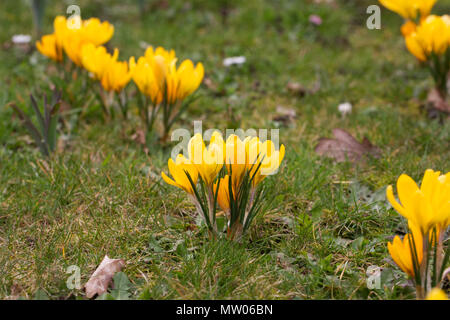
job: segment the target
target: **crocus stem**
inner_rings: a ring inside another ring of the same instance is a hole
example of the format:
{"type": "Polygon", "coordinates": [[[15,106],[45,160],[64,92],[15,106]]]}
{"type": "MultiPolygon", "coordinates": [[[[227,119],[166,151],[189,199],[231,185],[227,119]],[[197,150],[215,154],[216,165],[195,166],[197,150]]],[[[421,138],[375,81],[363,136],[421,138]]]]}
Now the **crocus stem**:
{"type": "Polygon", "coordinates": [[[120,108],[124,119],[127,120],[127,100],[125,94],[125,92],[121,93],[117,93],[117,96],[119,103],[120,108]]]}
{"type": "Polygon", "coordinates": [[[420,286],[423,292],[423,290],[427,290],[429,276],[428,278],[429,260],[428,262],[429,256],[429,251],[428,253],[429,245],[429,233],[424,234],[423,243],[423,255],[422,262],[420,267],[421,279],[422,282],[420,286]]]}
{"type": "Polygon", "coordinates": [[[253,205],[255,195],[256,191],[256,188],[254,187],[253,186],[250,193],[250,197],[249,201],[248,206],[246,209],[244,219],[242,222],[242,225],[245,226],[246,224],[247,218],[248,220],[248,215],[253,205]]]}
{"type": "Polygon", "coordinates": [[[436,267],[436,274],[435,276],[437,280],[437,285],[435,286],[440,287],[441,280],[441,275],[442,271],[445,266],[443,264],[444,253],[443,244],[445,234],[445,230],[441,229],[439,231],[439,236],[437,240],[437,246],[436,251],[437,249],[437,255],[435,263],[436,267]]]}
{"type": "Polygon", "coordinates": [[[97,98],[99,101],[105,117],[105,119],[109,120],[109,114],[108,109],[105,102],[104,97],[102,94],[102,88],[100,84],[97,91],[94,87],[94,93],[97,98]]]}
{"type": "Polygon", "coordinates": [[[151,113],[150,118],[148,122],[148,131],[151,132],[152,132],[154,124],[155,119],[157,114],[159,110],[159,105],[152,105],[151,109],[151,113]]]}
{"type": "Polygon", "coordinates": [[[214,204],[214,194],[212,188],[212,186],[208,186],[208,201],[209,219],[211,224],[214,232],[217,233],[217,227],[215,219],[214,204]]]}
{"type": "Polygon", "coordinates": [[[204,213],[202,209],[200,204],[194,195],[190,194],[189,193],[189,197],[194,204],[196,208],[197,212],[200,216],[204,216],[204,213]]]}
{"type": "Polygon", "coordinates": [[[425,297],[424,291],[422,286],[418,285],[416,287],[416,299],[419,300],[423,300],[425,297]]]}

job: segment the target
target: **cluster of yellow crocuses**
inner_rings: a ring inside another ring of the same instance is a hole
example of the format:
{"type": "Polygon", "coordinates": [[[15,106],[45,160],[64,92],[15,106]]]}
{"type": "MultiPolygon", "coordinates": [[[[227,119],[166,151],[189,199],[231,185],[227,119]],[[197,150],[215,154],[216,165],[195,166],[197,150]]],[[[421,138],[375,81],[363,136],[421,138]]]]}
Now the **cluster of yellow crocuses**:
{"type": "Polygon", "coordinates": [[[186,191],[196,207],[198,212],[203,218],[210,232],[214,235],[220,234],[223,230],[218,230],[216,209],[217,205],[222,209],[226,220],[226,231],[229,238],[239,240],[248,228],[250,224],[260,207],[261,191],[258,187],[266,176],[274,174],[278,169],[284,157],[285,148],[282,144],[278,151],[271,140],[262,141],[257,137],[248,137],[242,140],[236,135],[231,135],[224,141],[221,134],[215,130],[210,140],[210,144],[207,148],[200,133],[190,139],[188,146],[188,157],[179,154],[175,160],[169,159],[168,166],[172,179],[162,172],[163,179],[168,183],[186,191]]]}
{"type": "Polygon", "coordinates": [[[422,18],[427,17],[430,13],[437,0],[379,0],[381,4],[390,10],[395,12],[402,16],[404,19],[413,21],[418,18],[422,18]]]}
{"type": "Polygon", "coordinates": [[[393,259],[401,269],[411,277],[415,283],[418,298],[423,299],[432,288],[440,287],[445,266],[449,258],[450,250],[444,251],[443,245],[445,234],[450,223],[450,172],[443,174],[430,169],[425,172],[420,188],[412,178],[404,174],[400,176],[397,182],[397,192],[400,203],[395,199],[392,186],[388,187],[386,192],[388,200],[397,211],[408,220],[408,224],[410,231],[402,240],[396,235],[392,243],[388,243],[388,249],[393,259]]]}
{"type": "Polygon", "coordinates": [[[43,37],[36,44],[37,49],[44,55],[58,62],[62,62],[65,54],[75,65],[88,71],[94,79],[100,82],[104,91],[120,93],[127,85],[132,78],[139,90],[152,103],[142,105],[140,114],[146,126],[150,129],[161,104],[164,110],[163,121],[165,135],[167,134],[180,109],[175,107],[199,88],[204,76],[203,64],[199,63],[195,66],[191,59],[184,60],[177,68],[177,58],[173,49],[169,51],[161,47],[156,48],[148,47],[144,55],[136,60],[133,56],[128,61],[118,61],[119,51],[116,47],[112,55],[103,45],[111,39],[114,33],[114,27],[107,21],[102,22],[96,18],[91,18],[87,20],[82,20],[78,17],[67,19],[59,15],[54,21],[54,33],[43,37]],[[149,115],[149,108],[152,112],[149,115]]]}
{"type": "Polygon", "coordinates": [[[139,58],[136,63],[134,56],[130,60],[130,66],[133,71],[132,76],[134,81],[139,88],[146,96],[150,98],[153,104],[157,105],[166,100],[167,103],[173,104],[184,99],[191,94],[198,88],[202,81],[204,76],[204,70],[203,65],[199,62],[196,67],[191,60],[184,60],[177,69],[176,64],[177,60],[174,50],[168,51],[160,47],[154,49],[150,46],[146,51],[144,56],[139,58]]]}
{"type": "Polygon", "coordinates": [[[430,69],[438,90],[445,97],[447,94],[447,76],[450,70],[450,15],[439,16],[435,15],[430,15],[432,9],[437,0],[379,0],[385,7],[401,15],[406,20],[401,30],[404,37],[408,50],[420,61],[428,65],[430,69]]]}

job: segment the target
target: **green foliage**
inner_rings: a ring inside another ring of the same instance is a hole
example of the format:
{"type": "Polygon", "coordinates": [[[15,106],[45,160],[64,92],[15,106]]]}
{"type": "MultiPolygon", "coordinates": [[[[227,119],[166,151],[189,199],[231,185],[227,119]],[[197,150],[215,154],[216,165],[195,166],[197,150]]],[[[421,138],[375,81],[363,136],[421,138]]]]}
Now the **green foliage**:
{"type": "Polygon", "coordinates": [[[48,103],[46,94],[44,94],[43,101],[43,107],[39,108],[38,104],[33,95],[30,95],[31,105],[37,119],[38,125],[33,124],[31,118],[26,115],[23,110],[19,108],[16,104],[12,103],[11,106],[14,110],[21,120],[43,155],[48,157],[55,150],[57,141],[57,126],[59,118],[58,112],[60,105],[61,93],[56,90],[53,93],[52,99],[50,103],[48,103]]]}
{"type": "MultiPolygon", "coordinates": [[[[298,117],[280,128],[280,142],[286,146],[286,158],[279,173],[265,181],[264,214],[256,216],[242,244],[225,241],[210,241],[196,221],[196,211],[185,195],[160,180],[161,171],[167,172],[168,151],[155,146],[146,150],[136,141],[141,127],[136,106],[130,105],[129,120],[124,123],[120,118],[107,123],[103,122],[100,106],[82,83],[82,76],[65,79],[64,97],[68,110],[61,110],[70,139],[61,135],[62,146],[49,162],[30,150],[27,130],[17,121],[11,121],[13,110],[5,104],[13,99],[22,107],[31,88],[43,88],[56,83],[54,64],[37,53],[25,54],[14,48],[0,48],[0,298],[11,296],[16,286],[23,297],[33,298],[38,288],[43,288],[51,300],[85,297],[81,291],[67,289],[65,268],[72,264],[80,266],[83,283],[88,280],[93,267],[106,255],[127,261],[125,272],[135,287],[127,291],[130,298],[161,299],[413,299],[414,295],[404,274],[388,257],[386,244],[395,234],[402,235],[408,230],[405,223],[383,198],[384,189],[405,172],[418,182],[426,168],[449,171],[450,122],[431,121],[420,109],[420,103],[432,83],[427,71],[418,67],[399,37],[401,19],[383,9],[381,30],[366,30],[365,11],[370,1],[335,1],[338,7],[306,1],[171,1],[167,8],[158,1],[147,4],[148,13],[141,16],[135,1],[94,1],[80,0],[83,17],[97,16],[110,21],[117,27],[110,46],[121,48],[121,59],[144,54],[140,41],[175,49],[182,59],[189,58],[203,63],[213,86],[202,85],[195,100],[172,128],[192,128],[192,120],[203,119],[203,129],[236,127],[249,128],[274,128],[278,105],[293,109],[298,117]],[[313,152],[319,137],[330,136],[335,127],[345,128],[359,140],[365,135],[382,150],[382,157],[355,166],[319,158],[313,152]],[[366,270],[372,265],[382,267],[382,288],[371,290],[366,285],[366,270]],[[298,82],[308,89],[320,84],[318,92],[301,96],[287,91],[286,84],[290,81],[298,82]],[[245,55],[248,61],[242,66],[223,67],[222,58],[236,55],[245,55]],[[348,100],[354,105],[353,112],[344,118],[337,112],[337,105],[348,100]],[[308,15],[319,14],[325,22],[317,28],[309,24],[308,15]]],[[[20,1],[0,1],[0,43],[5,43],[15,34],[32,32],[32,21],[28,3],[20,1]]],[[[65,13],[65,2],[56,2],[45,12],[44,33],[51,33],[54,16],[65,13]]],[[[450,7],[449,0],[440,0],[435,12],[446,13],[450,7]]]]}
{"type": "Polygon", "coordinates": [[[129,300],[131,297],[130,291],[132,287],[132,285],[128,278],[126,274],[122,272],[119,272],[114,275],[113,280],[114,288],[108,292],[105,293],[98,297],[97,296],[97,300],[129,300]]]}

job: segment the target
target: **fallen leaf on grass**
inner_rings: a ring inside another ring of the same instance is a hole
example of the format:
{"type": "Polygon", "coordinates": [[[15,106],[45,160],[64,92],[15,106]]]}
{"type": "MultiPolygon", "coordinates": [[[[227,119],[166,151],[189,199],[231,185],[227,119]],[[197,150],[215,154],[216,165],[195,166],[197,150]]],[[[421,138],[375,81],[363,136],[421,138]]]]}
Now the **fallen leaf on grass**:
{"type": "Polygon", "coordinates": [[[15,284],[14,283],[11,287],[10,291],[10,295],[5,297],[4,300],[17,300],[21,297],[22,289],[19,285],[15,284]]]}
{"type": "Polygon", "coordinates": [[[366,137],[361,143],[345,130],[337,128],[333,130],[334,139],[328,138],[321,138],[318,144],[315,148],[315,152],[320,155],[332,158],[339,162],[343,162],[347,160],[355,163],[363,159],[364,156],[369,155],[376,157],[380,156],[380,149],[372,144],[366,137]]]}
{"type": "Polygon", "coordinates": [[[303,97],[308,94],[313,94],[317,93],[320,88],[320,83],[316,82],[313,87],[314,88],[308,88],[297,82],[289,82],[286,87],[290,93],[303,97]]]}
{"type": "Polygon", "coordinates": [[[85,286],[86,295],[89,299],[97,295],[101,295],[106,292],[109,286],[114,275],[122,269],[125,265],[125,261],[121,259],[111,259],[106,255],[85,286]]]}
{"type": "Polygon", "coordinates": [[[138,144],[144,147],[144,151],[147,155],[149,151],[149,149],[147,148],[146,137],[144,130],[140,129],[138,129],[131,137],[132,140],[138,144]]]}
{"type": "Polygon", "coordinates": [[[277,114],[273,117],[273,121],[279,122],[285,124],[283,125],[287,125],[295,120],[297,117],[296,111],[294,109],[288,108],[281,106],[277,106],[276,111],[277,114]]]}
{"type": "Polygon", "coordinates": [[[449,114],[450,114],[450,103],[445,100],[442,96],[437,89],[433,88],[433,89],[429,91],[426,102],[429,107],[436,110],[449,114]]]}

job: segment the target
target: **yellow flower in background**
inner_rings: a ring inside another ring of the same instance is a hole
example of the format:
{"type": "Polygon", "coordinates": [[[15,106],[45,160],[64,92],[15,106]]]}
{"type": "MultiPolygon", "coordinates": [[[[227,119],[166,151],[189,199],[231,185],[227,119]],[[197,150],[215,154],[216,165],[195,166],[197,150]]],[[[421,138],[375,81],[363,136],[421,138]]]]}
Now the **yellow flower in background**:
{"type": "Polygon", "coordinates": [[[112,61],[117,61],[118,55],[119,54],[118,49],[115,49],[113,55],[109,54],[107,50],[104,46],[98,46],[98,47],[91,43],[90,43],[83,46],[81,52],[82,64],[85,69],[92,73],[97,80],[101,80],[104,73],[107,68],[112,61]]]}
{"type": "Polygon", "coordinates": [[[183,100],[197,89],[203,80],[204,74],[203,64],[199,63],[195,67],[191,60],[184,60],[178,68],[176,66],[177,59],[173,50],[168,51],[160,47],[154,49],[150,46],[146,51],[144,56],[139,58],[136,64],[134,56],[130,60],[130,67],[132,71],[132,77],[141,92],[150,98],[155,105],[160,104],[164,99],[170,104],[174,104],[179,101],[183,100]]]}
{"type": "Polygon", "coordinates": [[[163,171],[162,173],[162,177],[165,182],[169,184],[177,187],[182,189],[193,196],[194,192],[192,186],[186,173],[188,173],[193,181],[194,185],[197,183],[198,177],[198,173],[195,167],[190,160],[179,154],[174,162],[171,158],[168,161],[168,165],[169,171],[173,178],[173,179],[169,178],[163,171]]]}
{"type": "Polygon", "coordinates": [[[395,236],[392,243],[388,241],[388,250],[392,258],[397,265],[406,273],[411,277],[414,278],[414,269],[413,258],[410,243],[415,245],[415,249],[417,256],[418,265],[420,265],[422,261],[423,257],[423,239],[419,228],[414,226],[415,225],[410,224],[411,233],[404,236],[402,241],[399,236],[395,236]]]}
{"type": "Polygon", "coordinates": [[[433,53],[439,56],[444,54],[450,46],[450,16],[446,15],[442,16],[436,16],[432,15],[427,18],[418,25],[415,31],[406,36],[406,45],[408,49],[415,57],[421,61],[426,61],[431,55],[433,53]]]}
{"type": "Polygon", "coordinates": [[[253,184],[256,185],[260,183],[266,176],[274,173],[280,166],[285,154],[285,149],[284,144],[280,146],[279,150],[276,150],[274,144],[271,140],[267,140],[262,143],[257,136],[250,139],[246,139],[246,145],[247,161],[249,168],[250,172],[250,176],[254,178],[253,184]]]}
{"type": "Polygon", "coordinates": [[[412,33],[416,31],[417,25],[413,22],[409,20],[402,25],[401,30],[402,35],[406,38],[407,37],[412,34],[412,33]]]}
{"type": "Polygon", "coordinates": [[[83,21],[82,28],[81,28],[83,40],[88,43],[92,43],[97,46],[104,44],[110,40],[114,34],[114,26],[107,21],[102,22],[97,18],[90,18],[90,19],[83,21]]]}
{"type": "Polygon", "coordinates": [[[158,47],[154,49],[151,45],[146,50],[144,56],[144,58],[148,60],[150,62],[154,60],[155,59],[160,59],[156,57],[160,57],[165,64],[170,65],[174,65],[176,62],[177,58],[174,50],[167,50],[162,47],[158,47]]]}
{"type": "Polygon", "coordinates": [[[101,23],[96,18],[92,18],[86,21],[82,21],[80,28],[73,27],[64,29],[61,21],[61,32],[63,34],[63,48],[68,57],[77,65],[81,67],[83,66],[82,59],[82,50],[84,45],[89,44],[100,45],[106,43],[112,36],[114,32],[114,27],[107,22],[101,23]]]}
{"type": "Polygon", "coordinates": [[[162,92],[153,72],[153,69],[146,59],[144,57],[140,57],[136,63],[134,56],[129,59],[129,64],[133,81],[137,86],[140,92],[149,97],[152,102],[156,104],[160,103],[162,100],[162,92]]]}
{"type": "Polygon", "coordinates": [[[82,47],[85,43],[83,38],[81,37],[79,32],[75,31],[70,31],[72,32],[68,32],[64,38],[63,42],[63,46],[65,54],[68,56],[71,61],[77,65],[77,66],[82,67],[82,60],[81,53],[82,47]]]}
{"type": "Polygon", "coordinates": [[[102,87],[107,91],[114,91],[118,93],[126,86],[131,79],[131,75],[129,71],[128,64],[127,62],[118,61],[111,59],[105,69],[102,76],[101,81],[102,87]]]}
{"type": "Polygon", "coordinates": [[[41,38],[41,40],[36,42],[36,46],[40,53],[45,56],[53,60],[58,62],[62,61],[63,56],[62,55],[62,51],[58,48],[56,38],[57,37],[53,34],[49,34],[51,35],[46,35],[41,38]]]}
{"type": "Polygon", "coordinates": [[[211,186],[222,168],[224,163],[224,143],[221,134],[217,131],[213,133],[210,143],[207,149],[200,133],[197,133],[194,137],[190,139],[188,147],[190,161],[194,164],[203,180],[207,186],[211,186]]]}
{"type": "Polygon", "coordinates": [[[402,174],[397,181],[397,191],[400,203],[395,199],[392,186],[388,186],[386,193],[388,200],[397,211],[420,229],[425,236],[432,227],[436,226],[441,230],[445,230],[450,223],[450,172],[441,176],[439,171],[434,171],[429,169],[425,172],[420,189],[417,185],[409,176],[402,174]]]}
{"type": "Polygon", "coordinates": [[[84,68],[93,74],[95,79],[100,81],[103,88],[107,91],[111,91],[120,92],[128,83],[131,79],[131,73],[129,70],[127,62],[123,62],[117,61],[119,53],[119,51],[116,47],[113,54],[108,53],[106,48],[102,46],[97,47],[91,43],[83,45],[81,52],[82,64],[84,68]]]}
{"type": "Polygon", "coordinates": [[[54,25],[54,34],[56,37],[57,44],[60,49],[64,48],[63,47],[64,37],[65,37],[68,30],[67,23],[68,25],[67,19],[63,16],[57,16],[54,20],[53,27],[54,25]]]}
{"type": "MultiPolygon", "coordinates": [[[[204,68],[202,63],[198,63],[195,67],[191,60],[186,60],[181,63],[177,70],[173,69],[169,74],[167,82],[167,95],[169,103],[174,103],[177,101],[181,101],[183,100],[197,90],[201,83],[203,79],[204,75],[204,68]]],[[[175,68],[174,66],[171,68],[175,68]]]]}
{"type": "Polygon", "coordinates": [[[221,179],[220,179],[218,192],[217,190],[217,186],[218,182],[217,181],[214,185],[214,193],[215,195],[217,191],[217,201],[220,207],[223,211],[227,213],[230,209],[230,205],[229,182],[229,177],[230,176],[226,175],[221,179]]]}
{"type": "Polygon", "coordinates": [[[429,293],[426,298],[426,300],[449,300],[447,295],[442,289],[438,288],[433,288],[429,293]]]}
{"type": "Polygon", "coordinates": [[[379,0],[381,4],[390,10],[400,15],[404,18],[413,20],[417,19],[419,12],[422,19],[428,16],[437,0],[379,0]]]}
{"type": "Polygon", "coordinates": [[[64,16],[57,16],[54,20],[54,33],[51,35],[43,36],[41,42],[39,51],[45,55],[50,53],[49,49],[41,51],[43,42],[46,41],[47,45],[50,45],[50,40],[55,43],[58,60],[56,61],[62,61],[62,52],[63,50],[72,61],[79,66],[82,67],[82,47],[86,44],[100,45],[105,43],[110,40],[114,33],[114,27],[107,21],[102,22],[97,18],[91,18],[84,21],[78,16],[67,20],[64,16]]]}

